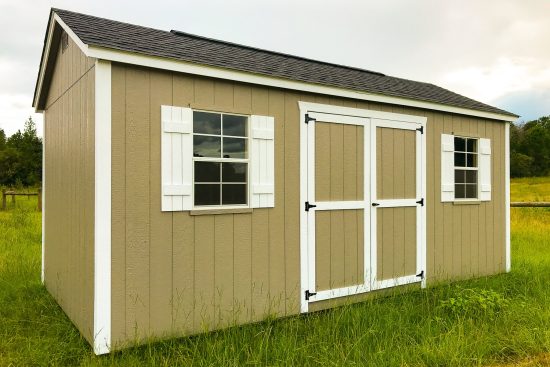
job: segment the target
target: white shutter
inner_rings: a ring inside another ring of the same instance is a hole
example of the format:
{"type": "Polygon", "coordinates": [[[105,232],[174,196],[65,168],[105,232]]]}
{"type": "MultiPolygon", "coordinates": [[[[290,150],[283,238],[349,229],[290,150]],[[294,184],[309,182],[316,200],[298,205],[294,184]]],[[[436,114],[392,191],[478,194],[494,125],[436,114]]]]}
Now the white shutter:
{"type": "Polygon", "coordinates": [[[250,181],[251,190],[250,194],[251,208],[274,207],[274,185],[275,181],[274,162],[274,117],[253,115],[251,117],[251,124],[250,181]]]}
{"type": "Polygon", "coordinates": [[[161,106],[161,187],[162,191],[161,196],[162,203],[161,207],[162,211],[180,211],[192,209],[192,150],[193,146],[192,135],[192,128],[193,116],[191,108],[168,106],[161,106]]]}
{"type": "Polygon", "coordinates": [[[491,201],[491,144],[490,139],[485,139],[481,138],[483,139],[479,139],[479,168],[480,200],[485,201],[491,201]]]}
{"type": "Polygon", "coordinates": [[[454,135],[442,134],[441,137],[441,202],[447,202],[454,201],[455,197],[454,166],[454,135]]]}

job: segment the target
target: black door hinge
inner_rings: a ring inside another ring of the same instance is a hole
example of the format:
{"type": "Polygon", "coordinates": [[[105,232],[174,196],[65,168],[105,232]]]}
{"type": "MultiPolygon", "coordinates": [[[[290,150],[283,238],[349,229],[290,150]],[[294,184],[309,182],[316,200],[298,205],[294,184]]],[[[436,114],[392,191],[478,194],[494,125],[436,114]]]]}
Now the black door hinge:
{"type": "Polygon", "coordinates": [[[416,130],[420,132],[422,135],[424,132],[424,127],[422,126],[416,129],[416,130]]]}
{"type": "Polygon", "coordinates": [[[310,121],[314,121],[316,120],[308,115],[310,114],[305,114],[305,122],[307,125],[310,121]]]}
{"type": "Polygon", "coordinates": [[[309,300],[311,296],[314,296],[318,293],[312,292],[311,292],[308,290],[306,290],[305,293],[305,300],[309,300]]]}
{"type": "Polygon", "coordinates": [[[305,211],[309,211],[310,208],[314,208],[317,206],[313,204],[308,203],[310,202],[308,201],[306,201],[305,204],[305,211]]]}
{"type": "Polygon", "coordinates": [[[374,207],[381,205],[378,203],[372,203],[371,205],[374,207]]]}
{"type": "Polygon", "coordinates": [[[418,277],[422,279],[424,279],[424,270],[423,270],[418,274],[415,276],[418,277]]]}
{"type": "Polygon", "coordinates": [[[415,203],[422,205],[420,206],[424,206],[424,198],[421,199],[415,203]]]}

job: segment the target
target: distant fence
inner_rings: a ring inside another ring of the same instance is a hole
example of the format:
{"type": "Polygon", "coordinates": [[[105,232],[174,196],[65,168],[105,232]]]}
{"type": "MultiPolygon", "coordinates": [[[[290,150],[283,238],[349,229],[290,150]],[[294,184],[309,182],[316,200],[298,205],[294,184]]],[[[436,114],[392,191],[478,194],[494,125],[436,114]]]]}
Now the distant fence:
{"type": "Polygon", "coordinates": [[[512,207],[550,207],[550,202],[511,202],[510,205],[512,207]]]}
{"type": "Polygon", "coordinates": [[[21,192],[11,191],[5,189],[3,190],[2,191],[2,204],[1,209],[5,211],[7,208],[7,197],[11,195],[11,200],[12,206],[16,207],[15,206],[17,196],[27,196],[27,200],[29,196],[37,196],[38,199],[37,210],[40,211],[42,210],[42,194],[40,189],[38,189],[38,192],[25,193],[21,192]]]}

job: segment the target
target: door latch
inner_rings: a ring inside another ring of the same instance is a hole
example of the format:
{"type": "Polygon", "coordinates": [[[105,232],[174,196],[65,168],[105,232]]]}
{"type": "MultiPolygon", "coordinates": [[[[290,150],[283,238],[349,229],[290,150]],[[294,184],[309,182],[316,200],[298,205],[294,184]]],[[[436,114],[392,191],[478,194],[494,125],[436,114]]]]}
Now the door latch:
{"type": "Polygon", "coordinates": [[[311,296],[314,296],[318,293],[314,292],[310,292],[309,290],[306,290],[305,293],[305,300],[309,300],[311,296]]]}
{"type": "Polygon", "coordinates": [[[309,201],[306,201],[305,204],[305,211],[309,211],[310,208],[314,208],[318,206],[317,205],[311,204],[310,205],[309,201]]]}

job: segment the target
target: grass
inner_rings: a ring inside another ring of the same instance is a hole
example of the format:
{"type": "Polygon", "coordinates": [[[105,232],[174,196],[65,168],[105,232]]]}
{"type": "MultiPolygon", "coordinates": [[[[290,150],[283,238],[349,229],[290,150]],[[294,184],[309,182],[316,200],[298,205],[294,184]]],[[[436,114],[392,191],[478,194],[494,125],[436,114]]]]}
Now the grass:
{"type": "Polygon", "coordinates": [[[534,201],[543,201],[550,202],[550,178],[546,177],[529,177],[527,178],[523,178],[513,179],[510,186],[511,195],[512,201],[525,201],[529,202],[534,201]]]}
{"type": "MultiPolygon", "coordinates": [[[[114,365],[148,365],[171,366],[177,365],[222,366],[261,365],[301,366],[318,365],[336,366],[345,365],[399,366],[404,365],[453,366],[495,365],[547,355],[550,351],[550,211],[545,208],[513,208],[512,213],[512,239],[513,269],[512,273],[466,281],[405,293],[397,292],[388,297],[326,311],[232,328],[212,333],[154,343],[101,357],[94,356],[91,349],[40,283],[40,214],[34,211],[35,198],[18,200],[18,207],[7,212],[0,212],[0,366],[53,365],[107,366],[114,365]]],[[[528,366],[545,363],[543,357],[528,366]]],[[[537,188],[546,186],[542,180],[536,184],[537,188]]],[[[520,188],[512,192],[531,192],[520,188]]]]}

